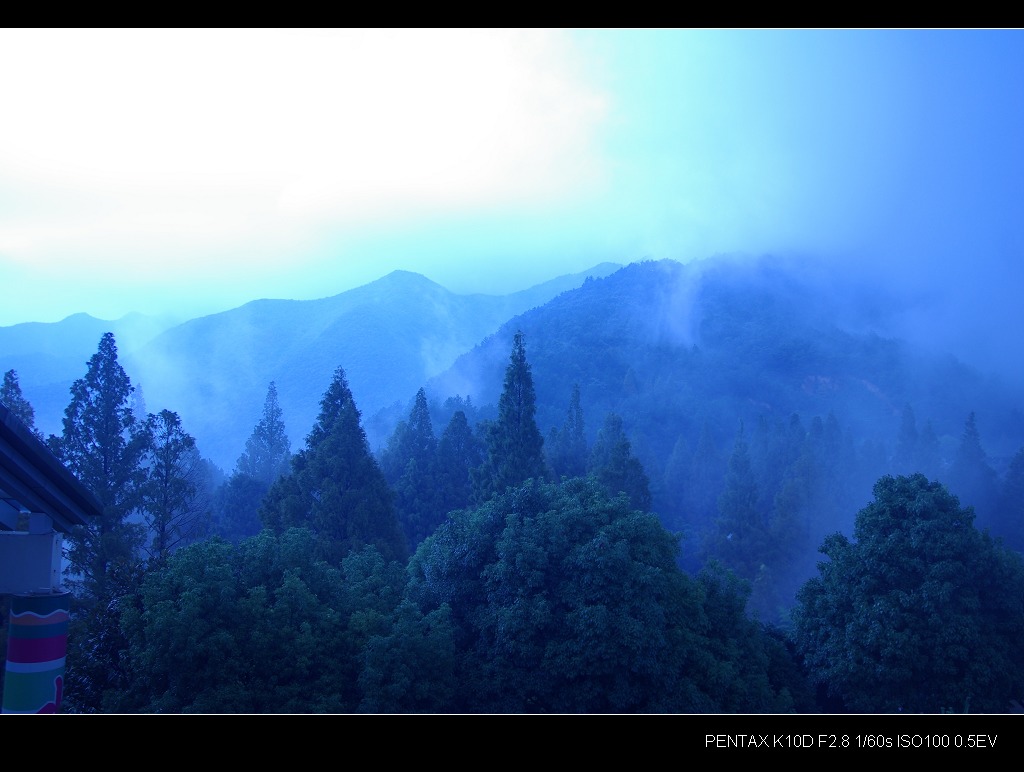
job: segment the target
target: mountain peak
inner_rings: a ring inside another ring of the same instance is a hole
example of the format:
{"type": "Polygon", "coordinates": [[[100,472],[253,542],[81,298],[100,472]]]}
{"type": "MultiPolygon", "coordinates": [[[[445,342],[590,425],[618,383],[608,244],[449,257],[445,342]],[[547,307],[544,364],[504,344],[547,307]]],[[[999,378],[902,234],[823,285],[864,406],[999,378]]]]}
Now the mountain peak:
{"type": "Polygon", "coordinates": [[[377,281],[388,282],[397,282],[434,283],[427,277],[422,274],[406,270],[395,269],[377,281]]]}

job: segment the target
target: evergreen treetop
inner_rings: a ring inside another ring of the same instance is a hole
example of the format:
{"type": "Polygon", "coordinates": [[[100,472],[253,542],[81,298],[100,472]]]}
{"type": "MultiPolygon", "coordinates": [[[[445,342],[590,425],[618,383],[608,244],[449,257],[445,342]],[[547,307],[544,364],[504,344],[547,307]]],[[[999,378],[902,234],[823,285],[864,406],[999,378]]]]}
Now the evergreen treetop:
{"type": "Polygon", "coordinates": [[[528,479],[545,479],[546,465],[543,453],[543,438],[535,422],[536,400],[530,364],[527,360],[523,332],[517,331],[514,337],[510,360],[506,370],[503,389],[499,402],[497,419],[489,425],[486,438],[487,456],[484,464],[475,477],[477,495],[482,501],[494,494],[503,492],[506,488],[516,486],[528,479]]]}
{"type": "Polygon", "coordinates": [[[574,384],[566,417],[561,429],[553,428],[550,435],[549,460],[555,478],[584,476],[587,471],[588,453],[583,412],[581,404],[579,383],[574,384]]]}
{"type": "Polygon", "coordinates": [[[278,479],[268,492],[261,506],[260,515],[265,525],[280,534],[291,527],[308,527],[316,533],[318,555],[336,565],[353,550],[368,544],[376,546],[386,560],[404,560],[408,552],[406,541],[395,514],[391,490],[371,452],[343,367],[338,366],[321,402],[321,411],[303,449],[293,459],[291,473],[278,479]]]}
{"type": "Polygon", "coordinates": [[[34,424],[35,417],[34,409],[27,399],[23,396],[17,374],[14,369],[10,369],[4,375],[3,381],[0,387],[0,400],[35,436],[41,436],[34,424]]]}
{"type": "Polygon", "coordinates": [[[288,471],[288,466],[291,456],[291,446],[284,424],[275,382],[271,380],[266,396],[262,416],[246,443],[245,450],[238,460],[236,466],[236,472],[247,475],[268,487],[280,476],[288,471]]]}

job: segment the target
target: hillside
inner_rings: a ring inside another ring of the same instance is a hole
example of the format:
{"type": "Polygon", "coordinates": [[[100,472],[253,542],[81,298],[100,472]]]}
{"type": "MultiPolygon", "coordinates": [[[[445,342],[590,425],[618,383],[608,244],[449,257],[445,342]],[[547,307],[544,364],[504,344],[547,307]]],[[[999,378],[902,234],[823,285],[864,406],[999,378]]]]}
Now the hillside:
{"type": "MultiPolygon", "coordinates": [[[[671,261],[634,263],[607,277],[591,281],[513,319],[425,386],[441,426],[448,416],[438,406],[450,395],[470,396],[480,419],[493,416],[515,330],[523,331],[537,395],[537,424],[545,436],[564,422],[573,384],[579,383],[588,439],[592,443],[607,413],[617,413],[650,479],[655,509],[669,526],[690,531],[690,550],[699,549],[699,532],[713,527],[727,462],[740,433],[751,447],[763,516],[770,522],[776,498],[805,442],[831,434],[832,456],[814,463],[835,466],[835,486],[817,489],[818,511],[808,515],[811,564],[816,540],[830,530],[849,530],[856,511],[871,497],[871,485],[884,473],[899,472],[896,454],[905,407],[911,407],[919,428],[933,432],[937,442],[935,466],[927,471],[944,479],[954,460],[968,415],[974,411],[990,464],[1002,476],[1013,454],[1024,445],[1024,418],[1018,393],[995,377],[972,370],[952,356],[930,354],[886,333],[888,319],[899,311],[899,300],[868,288],[830,284],[827,275],[809,276],[783,261],[767,258],[755,261],[709,260],[685,265],[671,261]],[[704,460],[713,477],[704,484],[694,479],[694,465],[704,460]],[[781,447],[794,436],[793,457],[783,461],[781,447]]],[[[981,525],[993,522],[993,511],[976,502],[981,525]]],[[[393,425],[399,413],[374,422],[393,425]]]]}
{"type": "Polygon", "coordinates": [[[621,413],[636,434],[650,436],[658,451],[670,450],[676,433],[696,434],[704,420],[711,419],[723,442],[732,438],[739,420],[756,421],[758,417],[787,418],[790,414],[825,415],[831,410],[844,416],[855,438],[887,441],[894,436],[904,404],[912,403],[920,415],[930,417],[939,435],[959,436],[966,413],[973,409],[998,455],[1013,452],[1024,427],[1014,391],[993,376],[977,372],[950,356],[932,356],[885,332],[885,305],[899,300],[880,300],[876,293],[871,308],[863,308],[854,288],[823,287],[817,280],[804,282],[781,262],[766,258],[748,265],[712,260],[688,264],[666,261],[634,263],[603,279],[595,279],[513,319],[428,383],[432,395],[470,394],[479,407],[496,402],[513,332],[523,330],[538,392],[538,423],[544,431],[561,423],[573,383],[579,383],[584,404],[595,417],[590,428],[597,431],[596,417],[610,410],[621,413]]]}
{"type": "Polygon", "coordinates": [[[73,380],[82,376],[103,332],[114,331],[120,358],[147,412],[176,411],[204,454],[229,473],[260,415],[269,382],[275,380],[293,446],[299,446],[315,420],[321,397],[337,365],[344,366],[361,411],[375,411],[409,394],[508,319],[582,283],[587,276],[605,276],[620,266],[604,263],[580,274],[561,276],[527,289],[505,295],[458,295],[417,274],[399,270],[361,287],[319,300],[255,300],[238,308],[167,327],[135,314],[113,323],[79,314],[57,323],[17,325],[0,329],[0,367],[17,370],[23,392],[35,409],[37,425],[46,433],[57,433],[73,380]]]}

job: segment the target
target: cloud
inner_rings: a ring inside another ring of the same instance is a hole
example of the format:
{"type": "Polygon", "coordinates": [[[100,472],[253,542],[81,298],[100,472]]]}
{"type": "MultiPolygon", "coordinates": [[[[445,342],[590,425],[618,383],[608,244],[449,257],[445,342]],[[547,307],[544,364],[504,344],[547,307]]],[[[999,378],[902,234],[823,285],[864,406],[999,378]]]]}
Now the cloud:
{"type": "Polygon", "coordinates": [[[873,270],[880,285],[908,286],[950,309],[947,325],[977,338],[990,318],[1002,329],[1019,328],[1020,255],[1024,245],[1024,61],[1021,30],[535,30],[90,30],[0,30],[0,286],[14,286],[0,311],[0,324],[60,318],[78,310],[113,318],[128,311],[172,309],[182,317],[226,309],[260,297],[322,298],[402,269],[421,273],[457,292],[504,292],[607,261],[666,258],[687,261],[724,253],[801,253],[873,270]]]}
{"type": "Polygon", "coordinates": [[[8,30],[0,33],[0,71],[17,74],[0,81],[5,117],[0,155],[2,169],[80,190],[151,196],[155,207],[162,209],[164,190],[233,188],[278,186],[281,211],[296,214],[327,210],[332,217],[346,216],[346,206],[385,207],[390,203],[492,201],[535,195],[587,179],[587,160],[572,149],[586,146],[588,130],[603,117],[604,102],[575,75],[566,36],[551,31],[477,30],[8,30]]]}
{"type": "Polygon", "coordinates": [[[0,34],[0,162],[0,203],[19,202],[0,209],[0,267],[20,265],[30,272],[69,272],[81,279],[159,281],[196,270],[222,275],[278,270],[283,261],[302,264],[302,253],[323,238],[323,229],[360,232],[398,222],[513,206],[544,206],[591,184],[603,173],[591,140],[606,111],[605,96],[586,83],[566,33],[542,30],[158,30],[7,30],[0,34]]]}

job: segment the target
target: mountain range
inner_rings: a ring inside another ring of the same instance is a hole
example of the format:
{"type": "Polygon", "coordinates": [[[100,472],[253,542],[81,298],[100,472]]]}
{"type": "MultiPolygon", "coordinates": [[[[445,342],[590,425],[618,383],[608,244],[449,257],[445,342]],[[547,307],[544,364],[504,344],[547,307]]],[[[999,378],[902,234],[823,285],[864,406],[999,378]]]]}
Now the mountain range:
{"type": "Polygon", "coordinates": [[[450,397],[473,400],[476,421],[494,414],[514,332],[523,331],[536,385],[538,426],[544,434],[563,423],[573,384],[579,384],[591,441],[608,413],[618,413],[652,479],[659,480],[677,443],[692,446],[706,425],[720,447],[727,450],[740,426],[835,414],[852,442],[893,446],[904,406],[911,405],[921,423],[930,422],[948,459],[954,454],[967,415],[974,411],[994,464],[1002,469],[1024,441],[1024,424],[1018,392],[994,374],[973,370],[950,353],[936,354],[892,335],[896,318],[906,311],[905,299],[874,285],[849,282],[849,276],[770,256],[755,259],[720,256],[683,264],[672,260],[602,265],[507,295],[457,295],[419,274],[398,270],[362,287],[319,300],[257,300],[231,310],[173,325],[136,314],[110,323],[80,313],[54,324],[29,323],[0,328],[0,369],[15,369],[43,434],[58,433],[72,380],[82,376],[103,332],[114,331],[121,360],[146,411],[175,410],[205,456],[229,474],[260,416],[270,381],[274,382],[294,451],[300,448],[319,411],[319,401],[337,366],[343,366],[373,448],[379,450],[422,386],[430,397],[440,432],[448,415],[440,404],[450,397]]]}
{"type": "Polygon", "coordinates": [[[22,392],[35,409],[37,426],[44,434],[59,433],[72,382],[83,376],[103,334],[112,331],[118,344],[119,360],[131,378],[143,412],[176,411],[206,457],[229,473],[260,417],[270,381],[274,381],[294,449],[298,449],[319,412],[319,401],[337,366],[343,366],[359,408],[365,416],[411,396],[418,388],[510,318],[582,284],[589,277],[603,277],[622,266],[604,262],[584,272],[560,276],[530,288],[505,295],[455,294],[415,272],[396,271],[366,285],[326,298],[308,301],[260,299],[230,310],[176,324],[135,313],[111,322],[80,313],[55,323],[26,323],[0,328],[0,369],[17,371],[22,392]]]}
{"type": "Polygon", "coordinates": [[[653,456],[665,459],[679,435],[694,439],[708,421],[724,445],[730,444],[740,421],[787,420],[795,413],[807,418],[836,413],[856,441],[874,440],[892,445],[905,405],[912,405],[921,423],[930,420],[948,455],[953,453],[968,413],[975,411],[993,455],[1004,459],[1019,448],[1024,429],[1020,390],[996,373],[980,372],[946,351],[916,345],[891,333],[906,310],[905,298],[873,285],[849,283],[848,277],[806,270],[800,262],[768,256],[753,260],[718,257],[684,264],[670,260],[634,262],[607,276],[594,279],[508,321],[427,383],[427,392],[439,396],[471,393],[480,405],[497,401],[513,333],[523,331],[537,391],[537,422],[543,432],[563,422],[573,383],[579,384],[593,437],[605,412],[617,412],[638,440],[654,443],[653,456]]]}

